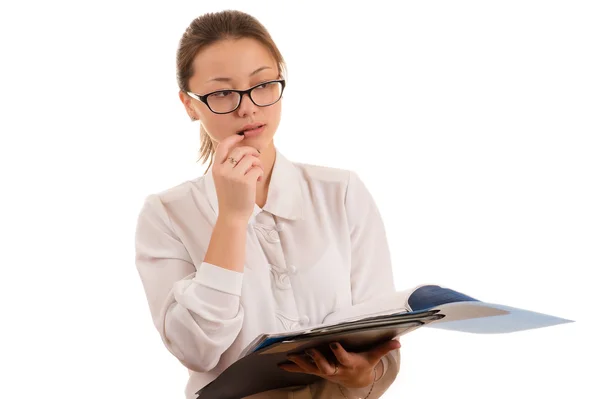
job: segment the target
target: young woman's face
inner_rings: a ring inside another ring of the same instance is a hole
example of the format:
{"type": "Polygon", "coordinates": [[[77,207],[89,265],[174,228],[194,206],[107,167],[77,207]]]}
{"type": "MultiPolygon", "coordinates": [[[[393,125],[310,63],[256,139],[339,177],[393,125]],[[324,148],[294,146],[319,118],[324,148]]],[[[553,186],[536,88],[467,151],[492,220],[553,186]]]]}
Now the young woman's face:
{"type": "MultiPolygon", "coordinates": [[[[218,112],[227,112],[237,104],[238,95],[227,91],[232,89],[245,90],[265,82],[280,79],[277,63],[264,45],[254,39],[244,38],[235,40],[223,40],[203,49],[195,58],[193,64],[194,73],[189,82],[190,92],[200,95],[204,95],[221,90],[225,91],[210,96],[208,100],[211,107],[218,112]]],[[[267,148],[271,143],[280,121],[281,111],[281,99],[272,105],[261,107],[253,103],[248,95],[243,95],[238,108],[233,112],[222,114],[216,114],[205,104],[182,93],[181,98],[191,116],[198,118],[209,135],[217,143],[229,136],[239,133],[247,126],[259,124],[265,126],[255,131],[249,132],[243,142],[260,150],[267,148]]],[[[267,104],[270,98],[277,95],[279,85],[263,85],[252,92],[253,99],[262,105],[267,104]]]]}

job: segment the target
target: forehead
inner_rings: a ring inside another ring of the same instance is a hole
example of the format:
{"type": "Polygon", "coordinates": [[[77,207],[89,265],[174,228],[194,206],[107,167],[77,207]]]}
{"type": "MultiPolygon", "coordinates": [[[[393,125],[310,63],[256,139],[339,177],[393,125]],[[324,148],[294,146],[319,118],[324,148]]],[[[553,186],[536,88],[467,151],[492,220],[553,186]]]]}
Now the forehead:
{"type": "Polygon", "coordinates": [[[194,74],[190,82],[202,85],[208,84],[211,79],[218,78],[230,78],[232,82],[236,82],[245,83],[254,71],[264,66],[270,66],[272,69],[266,71],[277,74],[277,65],[275,60],[265,46],[256,40],[247,38],[240,39],[231,39],[219,41],[204,49],[196,55],[193,64],[194,74]]]}

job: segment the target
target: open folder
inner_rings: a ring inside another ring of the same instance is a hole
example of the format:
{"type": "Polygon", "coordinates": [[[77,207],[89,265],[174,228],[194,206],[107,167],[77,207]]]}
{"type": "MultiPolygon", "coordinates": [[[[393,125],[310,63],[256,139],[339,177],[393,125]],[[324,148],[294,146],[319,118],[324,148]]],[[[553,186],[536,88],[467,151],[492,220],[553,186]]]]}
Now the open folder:
{"type": "Polygon", "coordinates": [[[367,350],[385,341],[398,337],[422,327],[428,327],[483,334],[506,333],[545,327],[572,322],[566,319],[507,306],[483,302],[453,290],[435,285],[422,285],[409,290],[381,296],[367,302],[334,312],[327,317],[321,325],[305,329],[277,334],[264,334],[259,336],[247,346],[238,359],[212,382],[197,392],[197,399],[217,398],[224,399],[239,399],[256,393],[293,386],[307,385],[320,379],[314,375],[285,372],[276,365],[285,362],[288,354],[301,352],[309,348],[319,349],[325,356],[333,357],[328,344],[339,341],[346,350],[356,352],[367,350]]]}

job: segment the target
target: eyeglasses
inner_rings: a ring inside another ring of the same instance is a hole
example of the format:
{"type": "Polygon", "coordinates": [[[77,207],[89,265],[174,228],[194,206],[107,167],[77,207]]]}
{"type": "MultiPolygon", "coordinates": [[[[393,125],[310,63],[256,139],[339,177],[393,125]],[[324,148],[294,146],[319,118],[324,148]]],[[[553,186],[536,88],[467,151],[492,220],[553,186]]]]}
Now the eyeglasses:
{"type": "Polygon", "coordinates": [[[274,104],[280,100],[285,86],[285,80],[274,80],[261,83],[246,90],[236,90],[232,89],[226,90],[221,90],[202,95],[196,94],[192,92],[186,92],[189,96],[206,104],[213,113],[220,114],[225,114],[233,112],[239,108],[243,95],[247,93],[251,100],[256,106],[263,107],[269,106],[274,104]]]}

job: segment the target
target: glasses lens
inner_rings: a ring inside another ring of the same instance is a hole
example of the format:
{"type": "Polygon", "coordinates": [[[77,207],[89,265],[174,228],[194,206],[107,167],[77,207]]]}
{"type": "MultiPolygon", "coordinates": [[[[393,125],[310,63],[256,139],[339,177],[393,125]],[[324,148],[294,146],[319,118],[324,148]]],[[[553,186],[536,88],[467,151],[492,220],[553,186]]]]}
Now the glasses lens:
{"type": "MultiPolygon", "coordinates": [[[[207,97],[207,101],[210,108],[213,112],[220,113],[227,113],[231,112],[237,108],[240,102],[240,94],[236,92],[223,90],[212,94],[207,97]]],[[[283,86],[281,82],[268,82],[254,88],[250,94],[255,104],[259,106],[268,106],[277,102],[281,97],[283,89],[283,86]]]]}
{"type": "Polygon", "coordinates": [[[282,94],[282,86],[281,82],[271,82],[260,85],[254,88],[251,93],[252,99],[257,105],[262,106],[267,106],[273,104],[279,100],[282,94]]]}
{"type": "Polygon", "coordinates": [[[209,106],[214,112],[221,113],[225,113],[233,111],[238,105],[240,97],[239,93],[234,92],[230,91],[220,91],[212,94],[207,97],[207,101],[209,106]]]}

